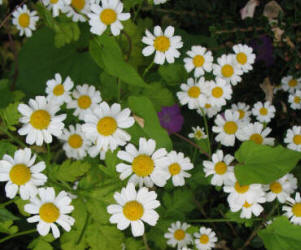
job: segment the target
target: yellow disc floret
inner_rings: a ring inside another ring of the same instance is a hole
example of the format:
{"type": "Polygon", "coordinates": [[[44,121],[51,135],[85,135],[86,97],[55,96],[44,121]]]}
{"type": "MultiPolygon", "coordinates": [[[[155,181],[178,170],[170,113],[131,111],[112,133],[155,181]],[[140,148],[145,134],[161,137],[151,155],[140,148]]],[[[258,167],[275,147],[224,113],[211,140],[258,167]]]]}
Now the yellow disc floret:
{"type": "Polygon", "coordinates": [[[31,174],[30,170],[26,165],[22,164],[15,164],[11,169],[9,173],[10,181],[17,185],[23,185],[28,182],[31,178],[31,174]]]}
{"type": "Polygon", "coordinates": [[[30,119],[30,124],[36,129],[41,130],[45,129],[49,126],[51,117],[49,113],[45,110],[39,109],[41,110],[37,110],[32,113],[30,119]]]}
{"type": "Polygon", "coordinates": [[[297,203],[293,205],[292,209],[292,213],[297,217],[301,217],[301,203],[297,203]]]}
{"type": "Polygon", "coordinates": [[[277,194],[282,192],[282,185],[278,182],[272,182],[274,183],[270,184],[270,189],[272,192],[277,194]]]}
{"type": "Polygon", "coordinates": [[[80,11],[84,8],[85,4],[85,0],[72,0],[71,4],[73,8],[74,8],[78,11],[80,11]]]}
{"type": "Polygon", "coordinates": [[[53,90],[53,94],[56,96],[60,96],[64,94],[64,86],[61,84],[59,84],[55,86],[53,90]]]}
{"type": "Polygon", "coordinates": [[[179,174],[181,170],[181,166],[177,163],[172,163],[174,164],[169,165],[169,171],[172,176],[177,175],[179,174]]]}
{"type": "Polygon", "coordinates": [[[293,138],[293,140],[294,144],[299,145],[301,144],[301,136],[299,133],[297,136],[296,134],[293,138]]]}
{"type": "Polygon", "coordinates": [[[135,221],[140,219],[143,215],[144,211],[142,204],[136,201],[130,201],[126,203],[123,208],[123,213],[126,218],[131,221],[135,221]]]}
{"type": "Polygon", "coordinates": [[[188,91],[188,95],[192,98],[198,98],[201,92],[199,87],[195,86],[192,86],[188,91]]]}
{"type": "Polygon", "coordinates": [[[249,139],[249,140],[253,141],[257,144],[262,144],[263,142],[263,138],[260,134],[256,133],[254,134],[252,134],[249,139]]]}
{"type": "Polygon", "coordinates": [[[78,106],[82,109],[86,109],[89,108],[92,102],[90,97],[86,95],[83,95],[79,97],[77,101],[78,102],[78,106]]]}
{"type": "Polygon", "coordinates": [[[241,64],[243,65],[246,64],[247,60],[247,57],[245,53],[241,52],[237,54],[236,57],[237,61],[241,64]]]}
{"type": "Polygon", "coordinates": [[[216,163],[214,168],[216,173],[220,175],[223,175],[227,170],[227,165],[223,162],[218,162],[216,163]]]}
{"type": "Polygon", "coordinates": [[[262,107],[259,111],[260,114],[264,116],[268,114],[268,109],[264,107],[262,107]]]}
{"type": "Polygon", "coordinates": [[[212,96],[216,98],[219,98],[223,96],[223,89],[220,87],[216,87],[212,89],[212,96]]]}
{"type": "Polygon", "coordinates": [[[177,229],[174,233],[174,238],[179,241],[183,240],[185,238],[185,234],[184,230],[180,229],[177,229]]]}
{"type": "Polygon", "coordinates": [[[19,17],[18,19],[19,25],[23,27],[24,28],[28,27],[30,23],[30,16],[26,13],[22,13],[19,17]]]}
{"type": "Polygon", "coordinates": [[[42,220],[48,223],[52,223],[56,221],[59,217],[60,216],[60,212],[57,206],[54,204],[50,202],[49,203],[45,203],[40,207],[39,211],[39,215],[42,220]]]}
{"type": "Polygon", "coordinates": [[[201,55],[196,55],[193,59],[193,63],[195,67],[202,67],[205,61],[204,57],[201,55]]]}
{"type": "Polygon", "coordinates": [[[235,134],[238,128],[237,124],[235,122],[231,121],[227,121],[224,125],[224,128],[223,126],[225,133],[230,134],[235,134]]]}
{"type": "Polygon", "coordinates": [[[231,77],[234,73],[234,69],[233,68],[230,64],[224,64],[226,65],[222,66],[221,71],[222,75],[227,78],[231,77]]]}
{"type": "Polygon", "coordinates": [[[158,36],[154,41],[154,48],[158,51],[162,52],[166,52],[170,47],[170,41],[168,37],[164,36],[158,36]]]}
{"type": "Polygon", "coordinates": [[[135,157],[132,163],[132,169],[135,174],[140,177],[145,177],[149,175],[153,172],[154,168],[154,163],[150,156],[141,154],[135,157]]]}
{"type": "Polygon", "coordinates": [[[100,119],[97,125],[97,129],[99,133],[100,134],[104,136],[109,136],[113,134],[116,131],[117,127],[117,123],[115,119],[111,117],[107,116],[100,119]]]}
{"type": "Polygon", "coordinates": [[[117,20],[117,16],[116,12],[112,9],[104,9],[100,14],[100,18],[101,22],[105,24],[105,25],[109,25],[113,23],[117,20]]]}
{"type": "Polygon", "coordinates": [[[77,134],[72,134],[74,135],[70,135],[68,139],[68,142],[71,147],[76,149],[81,147],[82,145],[82,143],[83,141],[81,136],[77,134]]]}
{"type": "Polygon", "coordinates": [[[291,79],[288,83],[289,86],[292,87],[296,87],[297,85],[297,80],[295,79],[291,79]]]}
{"type": "Polygon", "coordinates": [[[208,235],[204,234],[202,235],[201,235],[199,240],[201,244],[207,244],[209,242],[209,238],[208,235]]]}

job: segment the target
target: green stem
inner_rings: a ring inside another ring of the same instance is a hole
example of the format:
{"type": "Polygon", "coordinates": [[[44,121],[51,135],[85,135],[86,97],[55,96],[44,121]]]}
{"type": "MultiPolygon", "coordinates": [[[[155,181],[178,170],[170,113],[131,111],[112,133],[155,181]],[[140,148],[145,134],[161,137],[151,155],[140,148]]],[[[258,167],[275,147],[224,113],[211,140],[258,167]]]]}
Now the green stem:
{"type": "Polygon", "coordinates": [[[77,241],[76,240],[76,245],[79,245],[83,237],[87,227],[89,223],[88,223],[90,218],[89,215],[88,211],[87,213],[87,217],[86,215],[85,223],[83,227],[79,237],[77,241]]]}
{"type": "MultiPolygon", "coordinates": [[[[236,221],[232,219],[222,218],[220,219],[200,219],[192,220],[188,220],[188,222],[192,222],[193,224],[193,222],[197,223],[202,222],[200,223],[205,223],[220,222],[236,222],[236,221]]],[[[254,218],[250,220],[256,221],[260,221],[263,219],[261,218],[254,218]]]]}
{"type": "Polygon", "coordinates": [[[211,147],[209,133],[208,124],[207,120],[206,115],[203,109],[201,109],[202,114],[203,118],[203,121],[204,123],[207,136],[208,147],[209,153],[210,158],[211,156],[211,147]]]}
{"type": "Polygon", "coordinates": [[[144,77],[147,73],[152,67],[154,65],[154,61],[153,60],[150,64],[145,70],[142,76],[144,77]]]}
{"type": "Polygon", "coordinates": [[[5,207],[9,205],[10,204],[15,202],[15,199],[11,199],[13,200],[10,200],[6,202],[0,204],[0,207],[5,207]]]}
{"type": "Polygon", "coordinates": [[[150,250],[150,248],[147,241],[146,233],[144,233],[143,236],[143,241],[145,246],[145,250],[150,250]]]}
{"type": "Polygon", "coordinates": [[[135,22],[137,17],[138,17],[138,15],[140,12],[144,3],[144,0],[142,0],[139,6],[138,7],[137,11],[135,13],[133,20],[133,22],[135,22]]]}
{"type": "Polygon", "coordinates": [[[5,129],[2,127],[0,127],[0,130],[4,133],[11,139],[16,143],[23,148],[26,148],[27,147],[25,143],[24,143],[16,137],[11,133],[7,130],[9,129],[5,129]]]}
{"type": "Polygon", "coordinates": [[[26,231],[15,233],[17,234],[10,235],[1,239],[0,242],[1,243],[2,243],[12,238],[13,238],[24,235],[29,234],[36,232],[36,229],[31,229],[26,231]]]}

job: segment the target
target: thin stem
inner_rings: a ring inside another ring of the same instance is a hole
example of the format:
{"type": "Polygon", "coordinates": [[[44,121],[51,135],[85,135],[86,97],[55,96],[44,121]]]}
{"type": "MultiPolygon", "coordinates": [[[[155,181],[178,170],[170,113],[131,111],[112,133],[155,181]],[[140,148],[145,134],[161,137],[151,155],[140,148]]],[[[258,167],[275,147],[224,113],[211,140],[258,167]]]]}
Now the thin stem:
{"type": "Polygon", "coordinates": [[[210,138],[209,133],[208,124],[205,112],[204,113],[203,109],[201,109],[202,114],[204,123],[207,136],[208,147],[209,153],[210,158],[211,156],[211,149],[210,138]]]}
{"type": "Polygon", "coordinates": [[[86,215],[85,223],[83,227],[79,237],[77,241],[76,240],[76,245],[79,245],[83,237],[87,227],[89,223],[88,223],[90,218],[89,215],[88,211],[87,213],[87,217],[86,215]]]}
{"type": "Polygon", "coordinates": [[[1,239],[0,242],[1,243],[2,243],[12,238],[13,238],[24,235],[29,234],[36,232],[36,229],[31,229],[26,231],[15,233],[17,234],[10,235],[1,239]]]}
{"type": "Polygon", "coordinates": [[[135,13],[133,20],[133,22],[135,22],[137,17],[138,17],[138,15],[140,12],[144,3],[144,0],[142,0],[139,6],[138,7],[137,11],[135,13]]]}
{"type": "Polygon", "coordinates": [[[147,241],[146,233],[144,233],[143,236],[143,240],[145,247],[146,250],[150,250],[150,248],[147,241]]]}
{"type": "Polygon", "coordinates": [[[154,61],[152,61],[149,66],[144,70],[146,71],[144,71],[142,76],[144,77],[152,67],[154,65],[154,61]]]}
{"type": "Polygon", "coordinates": [[[6,202],[0,204],[0,207],[5,207],[9,205],[10,204],[15,202],[15,199],[11,199],[13,200],[10,200],[6,202]]]}
{"type": "Polygon", "coordinates": [[[16,143],[23,148],[24,148],[28,147],[20,140],[11,133],[6,129],[5,129],[2,127],[0,127],[0,130],[4,133],[11,139],[16,143]]]}

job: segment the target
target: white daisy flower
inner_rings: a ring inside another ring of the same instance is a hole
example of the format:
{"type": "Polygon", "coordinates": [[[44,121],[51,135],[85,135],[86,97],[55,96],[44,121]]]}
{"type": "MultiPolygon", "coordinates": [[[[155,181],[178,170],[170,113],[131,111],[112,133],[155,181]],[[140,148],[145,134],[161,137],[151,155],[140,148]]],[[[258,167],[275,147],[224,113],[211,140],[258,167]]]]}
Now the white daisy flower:
{"type": "Polygon", "coordinates": [[[71,1],[70,5],[66,5],[63,11],[69,17],[71,17],[73,22],[84,22],[87,20],[86,17],[90,12],[90,6],[93,2],[94,4],[94,0],[71,0],[71,1]]]}
{"type": "Polygon", "coordinates": [[[144,234],[144,226],[143,222],[145,222],[152,226],[155,226],[159,218],[158,213],[154,209],[160,206],[160,202],[156,199],[157,195],[154,191],[150,191],[145,187],[140,188],[137,192],[135,189],[135,187],[132,183],[128,183],[126,187],[122,188],[121,192],[115,192],[114,197],[115,201],[119,204],[109,205],[107,208],[108,213],[112,214],[109,221],[113,224],[117,224],[117,228],[120,230],[125,230],[131,224],[131,230],[134,237],[141,236],[144,234]]]}
{"type": "Polygon", "coordinates": [[[244,121],[242,122],[247,122],[247,124],[250,120],[250,116],[251,114],[250,110],[250,106],[244,103],[240,102],[236,103],[238,104],[232,104],[231,106],[231,110],[234,111],[238,111],[239,113],[239,120],[244,121]]]}
{"type": "Polygon", "coordinates": [[[277,198],[280,203],[284,203],[297,188],[297,179],[291,174],[287,174],[269,185],[264,185],[264,190],[267,192],[266,197],[268,202],[270,202],[276,199],[277,198]]]}
{"type": "Polygon", "coordinates": [[[204,107],[206,102],[208,102],[208,98],[207,94],[209,91],[210,87],[203,77],[198,80],[199,81],[194,81],[194,79],[190,77],[187,81],[187,84],[183,83],[182,83],[180,87],[182,91],[177,92],[177,96],[181,104],[182,105],[183,105],[187,104],[189,109],[196,109],[200,107],[204,107]]]}
{"type": "Polygon", "coordinates": [[[204,131],[204,129],[198,126],[196,127],[192,127],[193,132],[188,134],[188,137],[191,138],[196,138],[194,139],[199,140],[204,139],[208,137],[207,135],[204,131]]]}
{"type": "Polygon", "coordinates": [[[25,205],[24,209],[27,213],[34,214],[34,216],[28,218],[27,220],[29,223],[33,223],[38,222],[37,229],[40,235],[45,236],[49,233],[51,227],[54,238],[58,238],[60,236],[60,232],[56,224],[56,223],[60,225],[65,230],[69,232],[71,228],[75,221],[73,217],[66,215],[73,211],[74,207],[70,204],[72,200],[65,191],[61,191],[56,197],[55,194],[55,190],[51,187],[45,188],[39,188],[38,195],[30,199],[30,203],[25,205]]]}
{"type": "Polygon", "coordinates": [[[301,201],[300,194],[301,193],[297,192],[295,198],[296,199],[294,199],[290,197],[287,200],[287,204],[290,206],[284,206],[281,208],[285,211],[286,211],[284,215],[288,217],[293,224],[301,225],[301,201]]]}
{"type": "Polygon", "coordinates": [[[171,176],[172,178],[172,182],[174,186],[183,186],[185,183],[185,178],[187,178],[191,177],[191,174],[190,174],[185,171],[193,169],[193,165],[188,157],[184,157],[184,154],[181,152],[177,153],[176,151],[172,151],[167,154],[166,159],[165,171],[168,173],[168,180],[171,176]]]}
{"type": "Polygon", "coordinates": [[[230,100],[232,97],[232,88],[230,84],[229,84],[224,80],[220,78],[216,78],[215,82],[213,81],[210,82],[209,101],[212,105],[219,106],[223,106],[226,104],[226,100],[230,100]]]}
{"type": "Polygon", "coordinates": [[[209,250],[215,247],[216,241],[217,243],[217,238],[215,232],[211,230],[213,229],[202,227],[200,229],[200,233],[194,233],[194,237],[196,238],[194,242],[197,249],[204,250],[209,250]]]}
{"type": "Polygon", "coordinates": [[[233,46],[233,50],[235,54],[235,57],[234,57],[237,63],[241,68],[244,73],[246,73],[253,69],[252,65],[254,64],[256,56],[253,52],[253,48],[246,45],[240,44],[238,44],[233,46]]]}
{"type": "Polygon", "coordinates": [[[67,103],[71,101],[70,92],[70,91],[73,87],[74,83],[73,82],[69,76],[68,75],[63,83],[62,78],[59,73],[56,73],[54,79],[51,79],[46,82],[47,86],[45,91],[48,95],[47,98],[52,101],[55,102],[60,105],[64,103],[64,102],[67,103]]]}
{"type": "Polygon", "coordinates": [[[206,161],[208,160],[203,161],[205,176],[213,175],[212,179],[211,180],[211,184],[217,186],[221,186],[224,184],[230,184],[235,180],[234,173],[234,168],[235,167],[231,166],[231,163],[234,159],[234,157],[229,154],[228,154],[224,156],[224,154],[222,150],[218,150],[217,152],[212,155],[212,161],[206,161]]]}
{"type": "Polygon", "coordinates": [[[198,78],[199,77],[205,74],[205,70],[207,72],[211,72],[212,70],[212,65],[213,59],[212,52],[207,50],[205,47],[199,46],[192,46],[190,51],[186,51],[188,52],[186,54],[190,57],[184,58],[184,63],[185,63],[184,67],[189,74],[193,69],[194,71],[194,77],[198,78]]]}
{"type": "Polygon", "coordinates": [[[90,113],[94,107],[98,105],[102,100],[100,93],[98,90],[96,90],[94,86],[90,86],[87,84],[83,84],[85,85],[78,85],[74,91],[73,89],[72,95],[75,100],[71,100],[71,101],[67,103],[67,108],[71,108],[71,109],[75,108],[73,115],[78,116],[80,120],[84,120],[84,116],[88,113],[90,113]]]}
{"type": "Polygon", "coordinates": [[[289,92],[289,93],[293,93],[297,90],[300,90],[301,88],[301,78],[293,78],[295,77],[288,75],[290,76],[283,77],[281,80],[281,86],[283,90],[289,92]]]}
{"type": "Polygon", "coordinates": [[[89,150],[89,154],[94,157],[99,154],[101,150],[107,151],[109,149],[113,151],[119,146],[124,146],[132,137],[125,131],[122,129],[128,128],[134,125],[134,118],[130,116],[131,110],[128,108],[121,110],[121,104],[114,103],[111,107],[105,102],[103,102],[97,106],[93,109],[91,113],[86,114],[84,118],[85,124],[82,125],[82,129],[88,139],[92,141],[97,145],[91,147],[89,150]]]}
{"type": "Polygon", "coordinates": [[[293,126],[292,129],[288,129],[286,135],[284,142],[288,144],[287,147],[290,149],[301,152],[301,126],[293,126]]]}
{"type": "Polygon", "coordinates": [[[5,186],[6,196],[11,199],[13,199],[19,190],[20,195],[23,200],[27,200],[31,197],[35,196],[38,191],[37,186],[43,186],[47,180],[47,176],[41,173],[45,168],[45,162],[42,161],[35,164],[36,155],[31,155],[31,151],[29,148],[21,149],[16,151],[13,158],[5,153],[2,160],[0,160],[0,181],[7,181],[5,186]]]}
{"type": "Polygon", "coordinates": [[[36,30],[36,23],[39,19],[39,18],[36,11],[29,11],[26,4],[24,4],[20,7],[19,7],[12,13],[13,17],[12,22],[17,28],[20,32],[19,33],[20,36],[23,36],[25,34],[26,37],[31,37],[32,35],[32,31],[36,30]]]}
{"type": "Polygon", "coordinates": [[[55,17],[58,16],[60,11],[64,11],[62,10],[66,7],[65,6],[70,4],[71,0],[42,0],[43,4],[47,7],[48,10],[52,10],[52,14],[54,18],[55,17]]]}
{"type": "Polygon", "coordinates": [[[276,110],[274,106],[268,101],[264,102],[266,103],[259,102],[255,103],[253,108],[252,109],[252,113],[256,118],[257,120],[261,122],[268,123],[270,122],[272,118],[274,118],[276,110]]]}
{"type": "Polygon", "coordinates": [[[295,110],[297,110],[301,109],[301,90],[297,90],[294,94],[290,94],[288,98],[288,102],[290,103],[290,107],[295,110]]]}
{"type": "Polygon", "coordinates": [[[129,144],[125,147],[125,151],[120,150],[117,155],[117,157],[131,164],[120,163],[116,166],[116,170],[120,173],[120,179],[123,180],[130,176],[129,182],[135,184],[135,185],[139,184],[140,187],[144,185],[148,187],[153,187],[154,184],[161,187],[165,186],[166,182],[170,175],[165,171],[163,167],[167,165],[168,161],[166,158],[167,152],[164,148],[156,149],[156,142],[152,139],[147,140],[144,138],[139,138],[139,149],[137,150],[133,144],[129,144]]]}
{"type": "Polygon", "coordinates": [[[43,96],[36,96],[35,99],[29,99],[29,105],[23,104],[19,104],[18,109],[22,116],[19,121],[24,124],[18,131],[21,136],[26,135],[26,142],[30,145],[35,144],[39,146],[43,144],[43,140],[46,143],[52,143],[52,135],[57,137],[61,136],[64,125],[63,121],[66,117],[66,114],[54,115],[60,110],[60,106],[55,103],[49,101],[43,96]]]}
{"type": "Polygon", "coordinates": [[[166,3],[168,0],[154,0],[154,4],[157,5],[166,3]]]}
{"type": "Polygon", "coordinates": [[[79,160],[84,158],[87,154],[87,153],[90,143],[86,137],[85,137],[80,124],[76,124],[75,127],[72,125],[69,126],[69,129],[64,128],[62,135],[60,139],[65,142],[63,146],[63,148],[68,158],[73,158],[79,160]]]}
{"type": "Polygon", "coordinates": [[[214,121],[217,126],[213,126],[212,129],[213,133],[214,132],[219,134],[215,137],[215,140],[225,146],[234,146],[235,141],[235,137],[236,137],[238,132],[240,129],[242,123],[239,120],[239,112],[235,111],[235,112],[230,111],[232,110],[226,110],[224,114],[224,118],[223,116],[219,114],[214,121]]]}
{"type": "Polygon", "coordinates": [[[239,66],[237,64],[235,60],[235,58],[233,54],[229,54],[231,55],[223,55],[217,59],[218,64],[213,64],[213,73],[218,77],[222,78],[233,85],[238,85],[236,84],[242,81],[241,76],[243,73],[239,66]]]}
{"type": "Polygon", "coordinates": [[[209,103],[208,104],[209,99],[208,101],[207,99],[207,103],[205,103],[204,107],[200,108],[197,109],[197,111],[201,116],[203,115],[202,111],[210,118],[211,118],[221,111],[222,107],[221,106],[213,105],[209,103]]]}
{"type": "Polygon", "coordinates": [[[91,11],[88,15],[90,19],[89,22],[91,32],[97,35],[102,35],[107,28],[107,26],[110,26],[111,33],[115,36],[118,36],[123,28],[121,21],[127,21],[130,17],[130,13],[122,13],[123,9],[123,3],[118,0],[101,0],[102,6],[100,6],[97,4],[92,4],[90,8],[91,11]]]}
{"type": "Polygon", "coordinates": [[[237,134],[237,138],[242,141],[250,140],[255,142],[256,144],[269,145],[274,145],[274,141],[275,139],[271,137],[267,137],[270,133],[272,131],[271,128],[268,127],[264,128],[264,126],[262,123],[256,122],[255,123],[251,123],[247,124],[239,130],[237,134]]]}
{"type": "Polygon", "coordinates": [[[172,247],[176,247],[177,245],[177,249],[182,249],[188,245],[192,243],[192,238],[190,234],[185,231],[190,227],[190,225],[184,222],[184,223],[179,222],[181,221],[176,221],[176,222],[171,224],[171,225],[168,229],[168,233],[165,233],[164,236],[167,240],[167,245],[171,246],[172,247]]]}
{"type": "Polygon", "coordinates": [[[170,26],[167,27],[164,32],[162,30],[160,26],[154,26],[154,35],[148,30],[145,31],[146,35],[142,38],[142,42],[147,45],[142,51],[143,56],[149,56],[155,52],[155,56],[154,61],[157,64],[164,64],[165,60],[169,63],[174,63],[176,58],[180,58],[180,53],[178,49],[183,47],[183,44],[181,36],[174,36],[174,27],[170,26]]]}

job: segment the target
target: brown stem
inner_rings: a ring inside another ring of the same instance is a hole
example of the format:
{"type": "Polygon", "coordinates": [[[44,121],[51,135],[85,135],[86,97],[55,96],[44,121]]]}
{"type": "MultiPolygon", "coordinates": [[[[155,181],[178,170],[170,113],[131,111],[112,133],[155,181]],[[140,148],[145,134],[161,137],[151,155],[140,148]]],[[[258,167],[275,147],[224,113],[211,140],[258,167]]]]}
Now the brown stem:
{"type": "Polygon", "coordinates": [[[146,233],[144,233],[143,236],[143,241],[145,246],[145,250],[150,250],[150,248],[147,241],[146,233]]]}
{"type": "MultiPolygon", "coordinates": [[[[233,226],[230,222],[226,222],[226,223],[230,228],[234,236],[238,238],[239,236],[237,232],[235,230],[233,226]]],[[[220,210],[219,209],[219,213],[224,217],[225,217],[224,213],[220,210]]]]}

